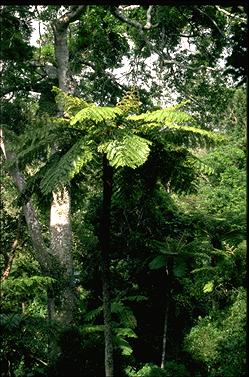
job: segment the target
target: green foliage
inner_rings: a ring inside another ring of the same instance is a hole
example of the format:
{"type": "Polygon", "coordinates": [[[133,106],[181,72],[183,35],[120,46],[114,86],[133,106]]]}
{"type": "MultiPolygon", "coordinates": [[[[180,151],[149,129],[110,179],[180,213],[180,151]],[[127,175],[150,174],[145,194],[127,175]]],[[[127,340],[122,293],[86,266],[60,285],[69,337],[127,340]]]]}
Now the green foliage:
{"type": "MultiPolygon", "coordinates": [[[[22,20],[20,23],[18,16],[21,16],[17,8],[15,15],[11,12],[11,8],[5,6],[1,8],[0,19],[1,17],[1,42],[0,59],[9,60],[17,62],[22,62],[31,58],[32,56],[33,48],[27,44],[27,40],[31,33],[31,29],[29,27],[29,23],[30,13],[26,6],[23,11],[26,17],[26,21],[22,20]]],[[[22,14],[21,18],[24,16],[22,14]]]]}
{"type": "Polygon", "coordinates": [[[32,377],[39,376],[47,376],[47,362],[48,346],[47,348],[48,339],[55,335],[56,327],[48,322],[43,316],[33,315],[30,312],[28,315],[10,314],[0,314],[1,342],[0,358],[1,366],[1,371],[3,376],[7,376],[10,370],[12,370],[15,376],[25,377],[26,376],[32,377]]]}
{"type": "Polygon", "coordinates": [[[146,161],[150,151],[149,146],[151,142],[145,139],[135,135],[124,135],[123,138],[110,141],[100,144],[98,148],[98,151],[106,154],[108,160],[111,166],[116,167],[122,167],[126,166],[134,169],[142,164],[146,161]]]}
{"type": "Polygon", "coordinates": [[[75,97],[64,92],[60,89],[57,87],[53,86],[52,91],[52,93],[55,93],[55,99],[57,104],[59,108],[62,108],[67,116],[72,117],[82,109],[85,107],[89,106],[89,104],[83,100],[77,97],[75,97]]]}
{"type": "Polygon", "coordinates": [[[33,296],[35,291],[37,295],[45,293],[47,288],[53,283],[53,279],[49,277],[39,276],[30,276],[32,277],[27,277],[9,278],[2,282],[1,287],[2,285],[2,292],[5,299],[9,300],[14,298],[18,300],[22,300],[22,299],[26,300],[33,296]]]}
{"type": "Polygon", "coordinates": [[[128,367],[126,370],[127,376],[130,377],[165,377],[167,376],[166,372],[157,366],[151,363],[146,363],[141,369],[136,372],[131,368],[128,367]]]}
{"type": "Polygon", "coordinates": [[[162,267],[165,267],[167,263],[167,259],[166,255],[160,255],[156,256],[151,262],[150,261],[149,268],[153,270],[154,269],[158,269],[162,267]]]}
{"type": "MultiPolygon", "coordinates": [[[[44,166],[40,186],[43,193],[47,193],[70,182],[74,176],[78,174],[86,164],[92,160],[95,148],[94,144],[98,143],[98,152],[106,154],[111,166],[116,167],[129,167],[134,169],[145,163],[148,158],[152,142],[136,134],[140,132],[149,133],[151,129],[151,118],[157,130],[153,138],[157,135],[165,140],[166,146],[168,135],[163,134],[162,124],[166,123],[169,128],[177,128],[180,136],[183,131],[183,145],[184,143],[184,132],[190,133],[193,140],[198,136],[217,139],[217,135],[191,126],[175,125],[175,123],[192,122],[193,118],[189,114],[177,111],[183,104],[169,108],[139,115],[128,115],[138,107],[138,99],[133,87],[115,107],[99,106],[92,104],[88,104],[80,99],[64,93],[54,86],[53,90],[56,94],[56,101],[65,111],[70,120],[70,127],[66,119],[53,119],[36,130],[33,136],[30,131],[22,137],[22,149],[18,159],[23,160],[37,156],[46,151],[46,145],[52,148],[54,142],[62,146],[68,151],[60,158],[59,162],[55,160],[49,167],[44,166]],[[85,133],[84,137],[76,141],[78,134],[73,132],[72,127],[85,133]],[[101,136],[102,142],[98,141],[101,136]]],[[[194,163],[192,158],[190,165],[194,163]]]]}
{"type": "Polygon", "coordinates": [[[97,105],[92,105],[85,108],[84,108],[78,112],[77,113],[72,119],[70,123],[71,125],[75,125],[78,122],[92,122],[97,124],[104,121],[111,120],[115,119],[117,116],[122,114],[122,110],[118,108],[105,107],[95,106],[97,105]]]}
{"type": "Polygon", "coordinates": [[[214,288],[213,281],[210,281],[204,285],[203,290],[204,293],[209,293],[213,291],[213,286],[214,288]]]}
{"type": "Polygon", "coordinates": [[[207,366],[210,376],[227,376],[231,377],[235,375],[246,376],[246,335],[245,331],[246,321],[246,294],[244,289],[239,289],[234,295],[234,301],[226,312],[216,311],[211,315],[199,320],[196,326],[193,327],[185,339],[185,347],[187,351],[191,353],[194,358],[201,361],[207,366]]]}
{"type": "Polygon", "coordinates": [[[190,375],[184,364],[173,361],[167,361],[165,364],[165,368],[163,369],[159,368],[157,365],[150,363],[145,364],[142,368],[135,372],[134,368],[128,367],[126,369],[126,373],[128,377],[189,377],[190,375]]]}
{"type": "Polygon", "coordinates": [[[41,181],[41,188],[44,194],[48,193],[55,189],[68,183],[69,183],[74,176],[79,173],[83,166],[93,159],[93,155],[90,147],[90,143],[86,143],[85,139],[81,139],[73,145],[61,158],[59,162],[49,168],[46,172],[44,176],[41,181]]]}

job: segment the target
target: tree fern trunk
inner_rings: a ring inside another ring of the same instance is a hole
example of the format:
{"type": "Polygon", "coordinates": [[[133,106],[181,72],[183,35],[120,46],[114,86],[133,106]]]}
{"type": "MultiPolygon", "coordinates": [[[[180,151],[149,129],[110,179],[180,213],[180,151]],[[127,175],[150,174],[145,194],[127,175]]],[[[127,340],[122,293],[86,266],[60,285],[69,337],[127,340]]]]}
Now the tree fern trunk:
{"type": "Polygon", "coordinates": [[[165,273],[166,271],[166,277],[165,281],[166,285],[166,299],[164,321],[163,334],[162,349],[161,364],[161,368],[164,369],[165,368],[166,356],[167,337],[168,329],[169,308],[170,304],[170,295],[172,279],[173,267],[173,258],[169,258],[167,262],[166,268],[165,273]]]}
{"type": "Polygon", "coordinates": [[[166,352],[167,337],[168,321],[168,319],[169,303],[167,300],[166,305],[165,312],[164,325],[163,334],[162,351],[161,368],[163,369],[165,368],[166,352]]]}
{"type": "Polygon", "coordinates": [[[101,258],[102,275],[103,291],[103,304],[105,335],[105,377],[113,377],[113,344],[112,335],[111,312],[110,282],[110,267],[109,256],[110,234],[110,222],[111,200],[112,196],[113,174],[113,169],[108,163],[106,156],[103,156],[103,201],[102,214],[100,228],[100,236],[101,258]]]}

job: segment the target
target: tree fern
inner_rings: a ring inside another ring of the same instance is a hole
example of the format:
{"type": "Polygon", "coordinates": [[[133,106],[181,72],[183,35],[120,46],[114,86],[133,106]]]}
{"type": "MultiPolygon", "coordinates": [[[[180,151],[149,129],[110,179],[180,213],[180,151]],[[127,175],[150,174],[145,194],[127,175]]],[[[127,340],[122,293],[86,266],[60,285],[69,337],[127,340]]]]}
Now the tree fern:
{"type": "Polygon", "coordinates": [[[137,324],[136,319],[131,309],[127,306],[120,300],[121,301],[116,301],[112,302],[111,307],[111,312],[116,314],[119,318],[119,320],[122,325],[122,326],[133,329],[135,328],[137,324]]]}
{"type": "Polygon", "coordinates": [[[42,119],[38,126],[24,135],[20,144],[22,149],[19,154],[20,161],[26,161],[41,157],[48,158],[47,148],[52,148],[56,141],[58,148],[68,150],[60,160],[48,168],[41,180],[41,189],[43,193],[47,193],[62,185],[67,184],[81,169],[84,165],[91,161],[95,152],[91,141],[98,144],[98,152],[106,155],[110,165],[115,168],[124,167],[136,168],[142,165],[148,158],[150,151],[150,146],[154,140],[163,143],[166,148],[185,145],[185,147],[199,145],[203,140],[216,141],[219,137],[214,133],[192,126],[196,123],[191,115],[180,110],[185,103],[164,109],[148,112],[138,115],[131,115],[139,106],[139,98],[134,87],[121,99],[115,107],[99,106],[87,103],[80,99],[64,93],[59,89],[54,87],[53,90],[56,94],[56,99],[65,110],[69,119],[60,118],[42,119]],[[80,140],[75,139],[80,135],[80,140]]]}
{"type": "Polygon", "coordinates": [[[189,114],[185,112],[180,111],[179,112],[177,107],[171,107],[169,108],[161,109],[150,112],[143,113],[139,115],[132,115],[128,117],[129,120],[146,122],[147,123],[154,123],[152,122],[163,124],[161,123],[169,122],[167,123],[171,124],[174,122],[179,124],[182,123],[191,122],[193,121],[193,117],[189,114]]]}

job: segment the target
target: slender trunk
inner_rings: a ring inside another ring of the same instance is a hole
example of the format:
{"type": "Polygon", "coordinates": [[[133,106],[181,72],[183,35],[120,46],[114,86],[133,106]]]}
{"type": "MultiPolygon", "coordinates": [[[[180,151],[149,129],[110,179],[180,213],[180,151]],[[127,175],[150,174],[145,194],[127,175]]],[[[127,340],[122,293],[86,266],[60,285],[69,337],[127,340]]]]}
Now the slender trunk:
{"type": "Polygon", "coordinates": [[[161,365],[161,369],[165,369],[166,355],[167,340],[168,324],[169,313],[170,299],[170,295],[172,278],[173,262],[173,258],[169,258],[167,262],[165,271],[166,273],[166,277],[165,281],[166,285],[166,293],[165,297],[166,301],[164,321],[163,333],[162,348],[161,365]]]}
{"type": "Polygon", "coordinates": [[[162,351],[161,368],[163,369],[165,368],[166,352],[167,337],[168,321],[169,303],[168,299],[166,303],[165,314],[164,323],[163,336],[162,351]]]}
{"type": "Polygon", "coordinates": [[[103,291],[103,302],[104,322],[105,350],[105,377],[113,377],[113,343],[112,334],[111,311],[110,283],[110,264],[109,257],[110,235],[110,220],[111,200],[112,196],[113,174],[113,169],[108,163],[106,156],[103,156],[103,200],[102,215],[100,227],[100,236],[101,258],[102,275],[103,291]]]}

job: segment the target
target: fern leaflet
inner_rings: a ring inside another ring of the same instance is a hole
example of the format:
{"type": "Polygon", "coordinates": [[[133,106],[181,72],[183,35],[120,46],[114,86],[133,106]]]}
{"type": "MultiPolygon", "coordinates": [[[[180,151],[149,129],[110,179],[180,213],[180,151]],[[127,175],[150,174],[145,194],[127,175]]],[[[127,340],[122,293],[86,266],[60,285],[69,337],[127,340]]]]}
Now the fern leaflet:
{"type": "Polygon", "coordinates": [[[74,126],[77,122],[90,121],[97,123],[99,123],[107,120],[111,120],[115,119],[118,115],[122,115],[123,111],[119,108],[109,107],[102,107],[94,105],[91,105],[81,110],[71,119],[70,124],[74,126]]]}
{"type": "Polygon", "coordinates": [[[47,170],[40,184],[42,192],[45,194],[50,192],[54,190],[60,186],[68,183],[81,169],[87,163],[92,160],[93,156],[90,146],[86,143],[84,139],[81,139],[73,145],[68,151],[67,153],[63,155],[58,163],[54,166],[47,170]]]}
{"type": "Polygon", "coordinates": [[[142,164],[146,161],[150,151],[149,144],[150,146],[151,142],[145,139],[135,135],[126,135],[119,140],[117,139],[108,141],[99,145],[98,150],[99,152],[106,153],[108,159],[111,166],[116,167],[122,167],[126,166],[134,169],[142,164]]]}

